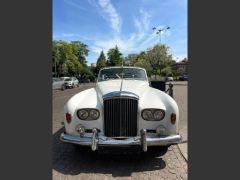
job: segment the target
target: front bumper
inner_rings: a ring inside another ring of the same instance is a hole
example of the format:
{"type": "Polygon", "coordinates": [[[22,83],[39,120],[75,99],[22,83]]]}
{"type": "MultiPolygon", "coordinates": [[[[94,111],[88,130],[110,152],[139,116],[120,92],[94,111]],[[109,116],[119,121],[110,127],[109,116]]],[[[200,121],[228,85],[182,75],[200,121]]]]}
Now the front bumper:
{"type": "Polygon", "coordinates": [[[72,87],[74,85],[72,84],[64,84],[66,88],[67,87],[72,87]]]}
{"type": "Polygon", "coordinates": [[[148,146],[166,146],[174,144],[177,144],[181,142],[181,138],[180,134],[161,137],[155,135],[147,134],[147,132],[145,129],[141,130],[141,136],[139,136],[123,139],[116,139],[110,138],[103,136],[98,136],[98,132],[97,129],[93,129],[92,137],[86,137],[74,136],[64,133],[61,134],[60,139],[61,141],[69,143],[81,145],[86,146],[91,146],[91,148],[94,152],[96,150],[98,146],[131,146],[135,145],[142,146],[143,151],[146,152],[148,146]]]}

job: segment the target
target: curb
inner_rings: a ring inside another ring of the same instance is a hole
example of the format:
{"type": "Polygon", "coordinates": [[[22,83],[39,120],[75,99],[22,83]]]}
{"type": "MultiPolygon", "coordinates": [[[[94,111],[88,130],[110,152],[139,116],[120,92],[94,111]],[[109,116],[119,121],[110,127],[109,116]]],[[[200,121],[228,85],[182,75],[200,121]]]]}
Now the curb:
{"type": "MultiPolygon", "coordinates": [[[[179,150],[181,155],[185,160],[187,163],[188,161],[188,157],[187,159],[179,146],[179,144],[177,146],[179,150]]],[[[184,141],[180,143],[181,144],[187,143],[187,141],[184,141]]]]}

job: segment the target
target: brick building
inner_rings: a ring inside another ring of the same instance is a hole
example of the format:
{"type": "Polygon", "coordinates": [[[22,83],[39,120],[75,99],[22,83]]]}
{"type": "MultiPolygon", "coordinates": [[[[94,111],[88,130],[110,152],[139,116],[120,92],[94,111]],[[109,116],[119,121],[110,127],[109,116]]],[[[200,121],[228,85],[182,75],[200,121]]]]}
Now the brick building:
{"type": "Polygon", "coordinates": [[[172,65],[172,69],[176,70],[176,72],[180,75],[187,75],[188,71],[188,61],[186,58],[181,61],[177,62],[176,63],[172,65]]]}

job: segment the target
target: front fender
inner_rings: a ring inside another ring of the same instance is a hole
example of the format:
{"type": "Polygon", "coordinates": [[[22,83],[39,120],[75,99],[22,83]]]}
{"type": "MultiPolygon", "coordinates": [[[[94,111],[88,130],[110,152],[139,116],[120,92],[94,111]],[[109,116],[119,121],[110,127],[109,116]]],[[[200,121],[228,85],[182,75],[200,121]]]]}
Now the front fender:
{"type": "Polygon", "coordinates": [[[72,115],[72,119],[71,123],[67,123],[66,119],[64,117],[64,123],[66,132],[70,134],[76,135],[80,135],[76,132],[75,127],[77,124],[81,124],[87,128],[90,129],[95,128],[102,129],[103,122],[102,121],[102,117],[103,111],[102,113],[103,108],[102,107],[102,103],[99,98],[98,96],[95,88],[91,88],[83,91],[75,95],[68,100],[64,107],[64,112],[67,113],[67,112],[71,114],[72,115]],[[95,108],[99,110],[100,111],[100,115],[99,119],[95,120],[89,120],[87,121],[81,120],[78,118],[76,113],[78,109],[82,109],[83,108],[95,108]]]}
{"type": "Polygon", "coordinates": [[[175,100],[170,96],[166,93],[161,91],[154,88],[148,88],[148,89],[140,99],[139,102],[139,115],[143,109],[151,108],[162,109],[165,111],[165,116],[163,120],[159,121],[147,121],[143,119],[142,118],[140,114],[139,116],[139,129],[143,128],[156,129],[159,125],[163,125],[168,129],[169,135],[178,133],[179,115],[179,109],[177,104],[175,100]],[[175,113],[177,118],[176,117],[176,122],[172,125],[170,118],[172,113],[175,113]]]}

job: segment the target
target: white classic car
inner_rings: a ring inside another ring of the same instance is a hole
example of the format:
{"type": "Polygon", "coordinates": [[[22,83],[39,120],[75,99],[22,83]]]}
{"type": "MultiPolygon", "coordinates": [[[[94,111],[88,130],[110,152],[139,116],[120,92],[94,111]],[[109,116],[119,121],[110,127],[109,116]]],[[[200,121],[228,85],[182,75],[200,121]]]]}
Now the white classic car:
{"type": "Polygon", "coordinates": [[[100,70],[95,88],[85,90],[73,96],[66,104],[64,108],[65,112],[64,124],[65,130],[60,137],[61,141],[86,146],[90,146],[93,152],[99,147],[106,146],[122,147],[137,146],[141,147],[145,153],[148,146],[162,146],[163,149],[173,144],[181,143],[181,137],[178,132],[179,112],[178,107],[174,99],[164,92],[154,88],[150,87],[147,75],[145,69],[134,67],[108,67],[100,70]]]}

